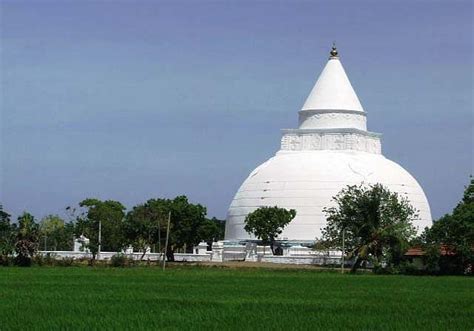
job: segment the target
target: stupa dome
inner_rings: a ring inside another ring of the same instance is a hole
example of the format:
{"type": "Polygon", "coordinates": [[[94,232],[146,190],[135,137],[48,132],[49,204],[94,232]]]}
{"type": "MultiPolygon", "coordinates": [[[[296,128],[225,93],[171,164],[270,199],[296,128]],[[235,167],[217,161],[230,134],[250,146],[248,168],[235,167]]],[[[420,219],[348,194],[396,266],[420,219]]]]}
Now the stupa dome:
{"type": "Polygon", "coordinates": [[[276,206],[289,209],[296,209],[297,213],[296,217],[284,230],[278,239],[298,242],[313,241],[321,236],[321,230],[325,227],[326,217],[322,210],[333,205],[332,199],[340,190],[349,185],[381,183],[390,190],[408,198],[410,202],[420,213],[414,224],[420,232],[432,223],[430,208],[423,190],[414,178],[398,164],[385,158],[381,153],[380,134],[368,132],[366,125],[366,115],[350,83],[339,59],[337,51],[333,48],[328,62],[299,114],[299,129],[284,129],[280,148],[276,155],[255,169],[242,184],[235,196],[228,211],[225,236],[225,240],[239,240],[254,239],[244,229],[244,221],[247,214],[263,206],[276,206]]]}

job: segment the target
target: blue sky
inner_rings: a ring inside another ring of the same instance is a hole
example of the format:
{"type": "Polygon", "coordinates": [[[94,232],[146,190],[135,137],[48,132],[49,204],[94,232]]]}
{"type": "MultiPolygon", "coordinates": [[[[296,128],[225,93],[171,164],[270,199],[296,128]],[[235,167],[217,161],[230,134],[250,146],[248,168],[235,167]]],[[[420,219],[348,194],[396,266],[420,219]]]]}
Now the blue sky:
{"type": "Polygon", "coordinates": [[[65,207],[88,197],[119,200],[129,208],[150,198],[186,194],[193,201],[207,205],[209,215],[224,218],[232,197],[248,173],[279,150],[280,128],[297,127],[297,114],[325,64],[332,41],[336,40],[343,65],[368,115],[369,130],[383,133],[383,151],[385,156],[399,163],[414,175],[425,190],[435,219],[451,211],[460,198],[470,174],[474,173],[473,156],[473,22],[471,1],[264,1],[260,2],[230,1],[3,1],[1,5],[1,75],[2,81],[1,122],[2,171],[1,200],[6,210],[16,215],[27,209],[39,218],[51,213],[63,213],[65,207]]]}

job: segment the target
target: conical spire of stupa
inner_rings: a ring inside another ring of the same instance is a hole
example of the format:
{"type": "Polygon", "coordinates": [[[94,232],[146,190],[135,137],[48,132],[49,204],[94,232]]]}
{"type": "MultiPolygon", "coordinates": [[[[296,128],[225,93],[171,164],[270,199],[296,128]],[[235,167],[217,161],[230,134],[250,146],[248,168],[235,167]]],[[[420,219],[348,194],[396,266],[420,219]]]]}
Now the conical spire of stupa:
{"type": "Polygon", "coordinates": [[[338,52],[335,46],[333,44],[329,59],[307,99],[302,109],[303,111],[310,110],[348,110],[365,112],[350,82],[340,61],[338,52]]]}

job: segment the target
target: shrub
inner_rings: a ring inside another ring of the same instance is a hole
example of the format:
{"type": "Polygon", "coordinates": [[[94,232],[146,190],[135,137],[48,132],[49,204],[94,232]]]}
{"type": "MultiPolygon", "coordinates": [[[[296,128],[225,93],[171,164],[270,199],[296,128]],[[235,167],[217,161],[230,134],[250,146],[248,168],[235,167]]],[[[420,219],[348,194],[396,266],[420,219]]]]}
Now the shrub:
{"type": "Polygon", "coordinates": [[[43,257],[45,266],[46,265],[51,266],[55,265],[56,260],[57,258],[56,254],[47,253],[46,256],[43,257]]]}
{"type": "Polygon", "coordinates": [[[74,263],[75,259],[72,257],[63,257],[65,258],[55,260],[55,264],[58,266],[65,267],[69,267],[74,265],[74,263]]]}
{"type": "Polygon", "coordinates": [[[373,273],[380,275],[387,275],[398,274],[400,273],[399,269],[395,267],[389,266],[382,267],[381,265],[374,265],[373,270],[372,268],[373,273]]]}
{"type": "Polygon", "coordinates": [[[9,266],[13,265],[14,261],[14,258],[11,256],[0,256],[0,266],[9,266]]]}
{"type": "Polygon", "coordinates": [[[17,254],[14,259],[14,263],[18,266],[27,267],[31,266],[34,257],[37,249],[37,243],[33,241],[26,239],[19,239],[15,244],[15,250],[17,254]]]}
{"type": "Polygon", "coordinates": [[[14,263],[16,266],[27,267],[31,266],[32,262],[32,259],[23,255],[17,255],[14,259],[14,263]]]}
{"type": "Polygon", "coordinates": [[[127,258],[124,254],[120,253],[114,254],[111,258],[110,262],[111,266],[116,267],[125,267],[131,264],[133,261],[129,261],[132,259],[127,258]]]}
{"type": "Polygon", "coordinates": [[[410,275],[423,275],[430,274],[430,272],[425,269],[421,269],[412,263],[405,262],[400,265],[400,272],[401,274],[410,275]]]}
{"type": "Polygon", "coordinates": [[[43,266],[44,264],[44,257],[40,254],[38,254],[33,257],[33,264],[39,266],[43,266]]]}
{"type": "Polygon", "coordinates": [[[51,266],[55,265],[55,261],[56,257],[54,254],[48,253],[46,255],[38,254],[35,255],[32,260],[33,264],[40,266],[51,266]]]}

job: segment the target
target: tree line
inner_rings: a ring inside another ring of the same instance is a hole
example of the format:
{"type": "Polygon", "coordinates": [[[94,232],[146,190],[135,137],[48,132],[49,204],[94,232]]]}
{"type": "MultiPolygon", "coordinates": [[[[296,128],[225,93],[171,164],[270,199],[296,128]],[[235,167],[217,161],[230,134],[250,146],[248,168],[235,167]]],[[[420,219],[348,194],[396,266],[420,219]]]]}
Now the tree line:
{"type": "Polygon", "coordinates": [[[174,252],[180,249],[190,253],[194,246],[204,240],[209,246],[212,242],[224,239],[225,222],[216,218],[207,218],[207,209],[203,205],[190,203],[185,195],[169,199],[151,199],[141,204],[135,206],[127,212],[125,206],[118,201],[89,198],[80,202],[77,207],[67,207],[68,221],[56,215],[45,216],[39,223],[31,213],[25,212],[19,216],[16,223],[12,222],[11,217],[0,204],[0,264],[8,264],[12,262],[18,265],[30,265],[35,254],[39,250],[69,251],[73,249],[73,239],[82,235],[89,239],[86,247],[92,255],[92,259],[96,258],[100,246],[101,251],[119,252],[131,246],[137,251],[144,253],[148,250],[154,252],[164,252],[165,240],[167,229],[168,217],[170,222],[170,227],[168,245],[166,251],[168,261],[174,261],[174,252]],[[99,244],[99,227],[101,234],[101,241],[99,244]]]}
{"type": "MultiPolygon", "coordinates": [[[[376,272],[413,272],[413,265],[408,264],[405,254],[408,248],[418,247],[421,251],[424,264],[424,272],[434,274],[472,274],[474,261],[474,181],[472,178],[461,200],[451,213],[442,217],[418,236],[412,222],[418,218],[418,211],[413,208],[409,201],[379,184],[369,185],[347,186],[333,198],[334,206],[322,209],[328,220],[321,239],[315,241],[315,249],[336,249],[342,251],[354,272],[360,267],[371,265],[376,272]]],[[[73,250],[73,238],[83,235],[89,239],[87,246],[94,260],[99,250],[106,251],[119,252],[130,246],[145,255],[146,251],[159,252],[167,251],[167,261],[174,261],[174,252],[181,249],[189,253],[201,240],[210,244],[224,238],[225,221],[206,217],[207,211],[203,205],[190,203],[185,195],[171,199],[151,199],[134,207],[127,212],[124,205],[114,200],[85,199],[75,207],[67,207],[70,221],[66,222],[58,216],[50,215],[37,222],[33,215],[26,212],[19,216],[17,224],[12,222],[8,213],[0,206],[0,264],[9,264],[12,260],[19,265],[30,265],[33,257],[40,247],[44,250],[73,250]],[[170,222],[169,241],[165,250],[165,240],[168,218],[170,222]],[[99,244],[99,230],[103,238],[99,244]]],[[[262,207],[247,215],[244,228],[276,253],[278,236],[297,214],[293,209],[275,207],[262,207]]]]}
{"type": "MultiPolygon", "coordinates": [[[[435,221],[430,228],[425,228],[421,235],[417,236],[413,223],[418,217],[418,212],[410,203],[407,198],[392,192],[382,185],[354,185],[345,187],[333,198],[334,206],[322,210],[326,214],[327,224],[323,229],[322,238],[317,239],[314,248],[321,250],[341,250],[354,273],[360,267],[371,265],[373,272],[384,273],[470,274],[474,273],[474,180],[472,179],[466,188],[462,199],[452,212],[435,221]],[[404,255],[409,248],[417,248],[423,261],[423,267],[416,266],[404,255]]],[[[270,246],[275,255],[276,238],[296,215],[295,209],[288,210],[276,207],[262,207],[247,215],[245,222],[245,230],[270,246]]]]}

